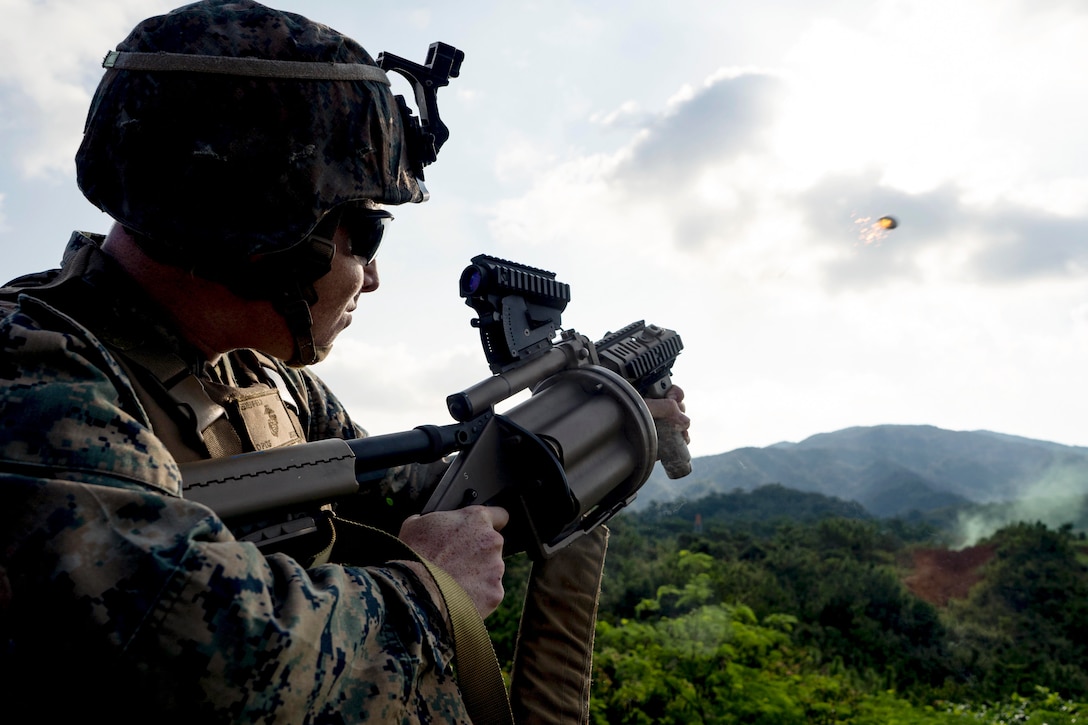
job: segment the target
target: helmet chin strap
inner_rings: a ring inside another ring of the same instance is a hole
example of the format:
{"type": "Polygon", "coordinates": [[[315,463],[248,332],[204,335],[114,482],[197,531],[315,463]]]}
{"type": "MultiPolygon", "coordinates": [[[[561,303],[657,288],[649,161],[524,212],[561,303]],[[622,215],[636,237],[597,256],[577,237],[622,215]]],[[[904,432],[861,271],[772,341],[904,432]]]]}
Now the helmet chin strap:
{"type": "Polygon", "coordinates": [[[289,259],[280,260],[275,276],[283,280],[286,270],[295,280],[288,282],[282,281],[278,287],[280,291],[272,299],[274,308],[284,319],[294,342],[294,351],[290,359],[284,361],[290,366],[301,367],[319,362],[327,356],[332,346],[318,346],[313,334],[311,307],[318,299],[313,282],[328,273],[336,249],[332,238],[337,224],[333,216],[331,228],[313,232],[289,259]]]}
{"type": "Polygon", "coordinates": [[[294,351],[291,358],[285,361],[289,366],[300,367],[317,363],[328,354],[327,346],[318,346],[315,341],[312,328],[312,318],[309,301],[315,298],[312,285],[306,285],[309,289],[303,289],[303,285],[296,285],[293,289],[286,291],[273,300],[274,307],[283,317],[292,336],[294,344],[294,351]]]}

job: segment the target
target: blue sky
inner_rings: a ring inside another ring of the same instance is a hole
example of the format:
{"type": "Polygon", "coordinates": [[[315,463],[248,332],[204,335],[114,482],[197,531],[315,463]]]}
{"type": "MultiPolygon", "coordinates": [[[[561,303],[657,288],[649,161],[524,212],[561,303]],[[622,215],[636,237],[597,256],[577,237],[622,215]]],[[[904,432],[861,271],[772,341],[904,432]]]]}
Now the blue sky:
{"type": "MultiPolygon", "coordinates": [[[[429,44],[438,39],[465,50],[462,76],[440,92],[440,109],[453,135],[427,174],[432,201],[399,210],[379,259],[383,287],[364,299],[331,358],[316,369],[375,434],[449,421],[444,398],[489,374],[456,286],[460,271],[476,253],[492,254],[553,271],[573,288],[564,323],[594,338],[640,318],[680,331],[686,345],[673,374],[688,393],[695,456],[770,444],[856,425],[929,424],[955,430],[986,430],[1088,446],[1088,243],[1088,91],[1081,75],[1088,64],[1088,6],[1075,2],[1008,0],[811,0],[804,2],[535,2],[471,0],[438,4],[299,0],[275,5],[329,24],[376,52],[386,50],[421,62],[429,44]],[[871,223],[886,213],[899,219],[898,229],[876,230],[871,223]]],[[[177,5],[149,0],[0,0],[0,278],[54,267],[72,229],[106,231],[110,221],[83,199],[74,183],[73,157],[103,57],[141,19],[177,5]]]]}

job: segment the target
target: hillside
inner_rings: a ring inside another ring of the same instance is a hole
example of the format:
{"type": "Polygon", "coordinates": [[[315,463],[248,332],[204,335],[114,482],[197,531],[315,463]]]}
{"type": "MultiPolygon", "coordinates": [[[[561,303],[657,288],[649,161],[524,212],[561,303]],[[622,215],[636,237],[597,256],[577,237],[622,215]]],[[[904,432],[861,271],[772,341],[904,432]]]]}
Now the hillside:
{"type": "Polygon", "coordinates": [[[970,505],[1088,495],[1088,448],[1063,445],[985,431],[961,432],[926,426],[889,426],[857,427],[813,436],[798,443],[781,443],[764,448],[743,448],[717,455],[693,459],[693,472],[684,479],[670,481],[658,467],[635,500],[635,508],[736,490],[750,490],[770,482],[801,491],[819,493],[859,503],[875,516],[886,517],[961,508],[970,505]]]}
{"type": "Polygon", "coordinates": [[[982,580],[982,568],[993,558],[995,549],[993,544],[968,547],[956,552],[941,548],[923,548],[914,550],[911,555],[910,573],[904,577],[903,583],[914,595],[936,606],[944,606],[952,599],[966,599],[972,587],[982,580]]]}

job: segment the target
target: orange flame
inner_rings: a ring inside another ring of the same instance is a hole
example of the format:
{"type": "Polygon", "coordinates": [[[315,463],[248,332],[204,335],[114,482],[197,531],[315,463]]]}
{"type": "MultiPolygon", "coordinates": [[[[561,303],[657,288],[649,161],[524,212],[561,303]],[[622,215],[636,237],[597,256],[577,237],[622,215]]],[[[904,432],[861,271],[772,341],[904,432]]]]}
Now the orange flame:
{"type": "Polygon", "coordinates": [[[894,217],[885,216],[874,221],[869,217],[859,217],[854,219],[854,223],[858,226],[860,243],[866,246],[878,246],[888,235],[889,231],[896,228],[898,224],[894,217]]]}

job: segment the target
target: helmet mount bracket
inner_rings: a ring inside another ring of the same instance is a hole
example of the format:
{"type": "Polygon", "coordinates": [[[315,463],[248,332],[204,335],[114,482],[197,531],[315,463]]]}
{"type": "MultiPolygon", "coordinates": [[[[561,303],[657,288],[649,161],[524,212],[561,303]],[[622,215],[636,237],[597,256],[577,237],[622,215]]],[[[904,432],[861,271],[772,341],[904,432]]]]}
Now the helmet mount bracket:
{"type": "Polygon", "coordinates": [[[449,137],[449,132],[439,115],[437,104],[437,89],[449,84],[449,79],[458,77],[464,56],[463,52],[446,43],[436,42],[429,46],[425,66],[386,52],[379,53],[375,60],[382,70],[396,72],[405,78],[412,87],[420,118],[414,117],[403,96],[395,96],[404,123],[410,166],[418,179],[424,180],[423,167],[435,161],[439,150],[449,137]]]}

